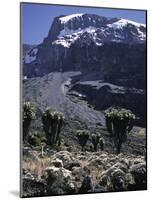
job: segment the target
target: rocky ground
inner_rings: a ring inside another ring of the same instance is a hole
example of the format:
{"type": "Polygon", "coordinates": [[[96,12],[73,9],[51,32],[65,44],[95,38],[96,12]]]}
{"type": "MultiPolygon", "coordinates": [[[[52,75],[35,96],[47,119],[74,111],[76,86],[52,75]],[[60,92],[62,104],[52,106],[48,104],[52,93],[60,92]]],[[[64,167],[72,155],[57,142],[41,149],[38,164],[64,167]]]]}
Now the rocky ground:
{"type": "Polygon", "coordinates": [[[29,45],[23,45],[23,102],[31,101],[36,108],[36,116],[30,125],[30,129],[28,133],[28,140],[24,140],[22,162],[22,197],[71,194],[118,191],[143,190],[147,188],[146,178],[146,118],[146,26],[129,20],[124,19],[110,18],[110,19],[92,14],[74,14],[76,15],[62,16],[55,17],[47,36],[40,45],[33,46],[29,45]],[[104,111],[110,107],[118,107],[116,106],[131,110],[136,116],[133,128],[129,134],[126,143],[122,145],[121,154],[117,155],[112,139],[106,128],[104,111]],[[65,117],[64,126],[61,131],[59,142],[60,146],[46,146],[45,134],[43,130],[41,117],[47,107],[62,112],[65,117]],[[99,133],[104,144],[103,151],[100,147],[96,152],[92,152],[92,140],[89,139],[82,153],[76,134],[77,130],[85,130],[89,132],[92,139],[92,134],[99,133]],[[34,135],[39,135],[34,145],[29,139],[34,135]]]}
{"type": "Polygon", "coordinates": [[[23,197],[30,196],[57,195],[67,194],[88,193],[98,192],[117,191],[138,190],[142,190],[146,189],[146,162],[144,156],[129,155],[120,153],[122,154],[117,155],[105,152],[76,152],[48,150],[42,155],[40,151],[29,149],[31,148],[24,148],[23,165],[23,197]]]}
{"type": "Polygon", "coordinates": [[[31,78],[24,80],[23,87],[23,101],[32,101],[43,112],[48,106],[56,110],[63,112],[67,118],[80,118],[81,121],[90,124],[94,124],[98,123],[105,127],[104,116],[103,111],[112,106],[118,106],[123,107],[130,110],[136,114],[137,118],[135,121],[135,125],[146,127],[146,111],[145,107],[146,103],[146,93],[144,89],[139,89],[132,87],[126,87],[117,85],[101,80],[96,80],[96,74],[92,74],[90,78],[87,74],[83,76],[79,71],[72,71],[68,72],[53,72],[46,75],[42,77],[31,78]],[[139,105],[145,105],[140,107],[139,105]]]}
{"type": "MultiPolygon", "coordinates": [[[[22,165],[23,169],[23,177],[22,181],[23,185],[23,197],[55,195],[101,192],[136,190],[142,190],[146,189],[146,155],[144,150],[146,145],[146,140],[145,129],[134,127],[130,134],[128,136],[128,140],[122,147],[121,154],[117,155],[112,141],[107,130],[97,126],[97,128],[105,142],[103,152],[98,148],[98,152],[93,152],[91,149],[91,143],[89,140],[83,153],[75,135],[75,131],[80,128],[88,128],[86,124],[79,122],[81,121],[71,119],[66,125],[62,133],[63,144],[60,146],[49,147],[44,146],[43,151],[41,146],[33,146],[26,143],[23,148],[23,161],[22,165]]],[[[93,126],[89,126],[89,130],[92,132],[95,130],[93,126]]]]}
{"type": "Polygon", "coordinates": [[[70,96],[67,95],[67,93],[71,84],[70,82],[72,79],[80,74],[80,72],[67,72],[63,73],[59,72],[53,72],[43,77],[31,78],[27,80],[24,81],[23,88],[23,97],[24,101],[29,101],[29,100],[35,103],[38,108],[43,111],[48,107],[50,107],[58,111],[60,111],[64,113],[67,118],[71,118],[75,117],[89,124],[94,123],[100,123],[104,124],[104,114],[98,111],[91,108],[87,102],[81,99],[79,99],[80,96],[76,97],[70,96]]]}
{"type": "MultiPolygon", "coordinates": [[[[42,151],[42,145],[33,146],[25,143],[23,147],[22,168],[22,197],[56,195],[100,192],[138,190],[142,190],[146,189],[146,160],[145,156],[146,140],[146,130],[147,129],[135,126],[134,127],[128,136],[127,141],[122,147],[121,154],[117,155],[112,139],[106,129],[105,124],[104,116],[103,112],[95,109],[92,102],[88,98],[89,94],[85,94],[81,91],[82,87],[78,90],[77,85],[79,84],[80,72],[54,72],[42,77],[32,78],[24,80],[23,87],[23,101],[32,101],[36,107],[37,111],[36,115],[36,119],[32,122],[29,133],[31,135],[37,132],[44,136],[44,132],[42,127],[41,116],[42,112],[48,107],[64,113],[65,117],[65,125],[63,128],[61,133],[62,145],[53,147],[44,146],[42,151]],[[84,129],[89,130],[91,134],[94,133],[99,132],[105,143],[103,152],[99,148],[97,152],[93,152],[91,148],[91,142],[89,139],[83,153],[76,137],[76,131],[84,129]]],[[[115,85],[108,84],[115,96],[119,92],[125,92],[124,87],[118,87],[115,85]]],[[[102,82],[94,83],[90,83],[82,81],[80,85],[91,85],[92,92],[98,88],[95,84],[99,84],[99,88],[104,86],[102,82]]]]}

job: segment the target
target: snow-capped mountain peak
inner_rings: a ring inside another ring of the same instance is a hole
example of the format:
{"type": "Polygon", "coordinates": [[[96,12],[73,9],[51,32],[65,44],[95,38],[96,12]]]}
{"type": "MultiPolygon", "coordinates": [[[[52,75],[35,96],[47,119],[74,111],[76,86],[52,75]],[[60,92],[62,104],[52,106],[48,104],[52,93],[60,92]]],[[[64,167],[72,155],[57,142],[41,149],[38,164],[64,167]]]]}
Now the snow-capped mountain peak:
{"type": "Polygon", "coordinates": [[[87,34],[87,36],[89,35],[93,41],[97,46],[102,46],[102,44],[110,42],[135,43],[141,43],[145,41],[146,39],[146,28],[144,24],[142,24],[129,20],[125,19],[109,18],[102,17],[97,15],[85,14],[72,14],[72,15],[61,17],[59,19],[63,25],[63,26],[58,33],[56,39],[52,41],[52,45],[61,45],[66,48],[68,48],[79,39],[83,37],[83,34],[87,34]]]}
{"type": "Polygon", "coordinates": [[[61,24],[65,23],[74,18],[77,18],[82,16],[83,15],[85,14],[81,13],[76,13],[78,14],[73,14],[62,17],[59,18],[61,22],[61,24]]]}
{"type": "MultiPolygon", "coordinates": [[[[113,43],[136,44],[140,44],[145,43],[146,39],[146,25],[142,24],[126,19],[112,18],[103,17],[95,14],[87,14],[79,13],[77,14],[73,14],[65,16],[59,16],[55,18],[52,24],[49,32],[47,38],[45,38],[43,44],[51,48],[56,49],[53,51],[57,52],[57,49],[61,49],[66,52],[66,50],[75,45],[79,47],[88,46],[90,45],[95,47],[104,45],[108,43],[113,43]]],[[[33,50],[28,53],[25,57],[25,63],[29,63],[40,62],[41,58],[39,58],[39,51],[41,47],[38,47],[38,50],[33,50]]]]}
{"type": "Polygon", "coordinates": [[[144,27],[146,26],[143,24],[138,23],[130,20],[124,19],[119,19],[119,20],[111,24],[106,25],[109,27],[111,27],[115,29],[121,29],[126,26],[128,25],[132,25],[139,28],[139,27],[143,26],[144,27]]]}

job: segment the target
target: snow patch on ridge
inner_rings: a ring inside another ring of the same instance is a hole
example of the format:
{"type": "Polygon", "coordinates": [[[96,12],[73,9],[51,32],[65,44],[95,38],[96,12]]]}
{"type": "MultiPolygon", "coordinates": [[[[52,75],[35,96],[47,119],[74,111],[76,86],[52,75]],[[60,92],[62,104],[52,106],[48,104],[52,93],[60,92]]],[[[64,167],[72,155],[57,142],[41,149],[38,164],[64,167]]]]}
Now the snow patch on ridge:
{"type": "Polygon", "coordinates": [[[34,61],[35,59],[36,61],[37,52],[38,54],[38,49],[36,48],[32,49],[31,51],[25,55],[24,61],[27,65],[28,64],[34,61]]]}
{"type": "Polygon", "coordinates": [[[123,27],[129,25],[127,24],[131,24],[137,27],[143,26],[144,27],[146,26],[143,24],[138,23],[133,21],[124,19],[122,19],[118,20],[118,21],[111,24],[106,25],[111,28],[118,29],[122,29],[123,27]]]}
{"type": "Polygon", "coordinates": [[[146,38],[146,36],[143,31],[141,31],[140,27],[145,27],[143,28],[147,27],[143,24],[138,23],[133,21],[124,19],[122,19],[118,20],[118,21],[111,24],[106,25],[110,28],[112,28],[116,31],[117,30],[121,30],[128,25],[132,25],[136,27],[135,28],[137,32],[138,33],[132,32],[134,33],[130,32],[135,36],[136,34],[137,36],[138,37],[140,41],[144,41],[146,38]]]}
{"type": "Polygon", "coordinates": [[[93,33],[98,29],[96,28],[91,26],[89,27],[84,29],[78,28],[77,30],[67,29],[63,29],[58,36],[58,37],[67,36],[71,36],[73,33],[74,35],[78,34],[76,35],[81,34],[85,32],[92,33],[93,33]]]}
{"type": "Polygon", "coordinates": [[[62,24],[65,23],[74,18],[80,17],[85,14],[81,13],[77,13],[79,14],[73,14],[65,16],[60,18],[60,20],[62,24]]]}
{"type": "Polygon", "coordinates": [[[59,44],[67,48],[71,47],[70,46],[70,43],[64,39],[58,39],[60,40],[56,40],[52,42],[52,45],[57,44],[59,44]]]}
{"type": "MultiPolygon", "coordinates": [[[[59,44],[67,48],[69,48],[71,45],[72,44],[84,33],[88,33],[92,35],[95,42],[96,38],[97,40],[96,35],[96,30],[99,29],[91,26],[90,27],[83,29],[80,28],[76,30],[69,29],[67,28],[62,30],[58,36],[58,39],[52,42],[53,46],[55,44],[59,44]]],[[[96,42],[96,45],[101,46],[102,44],[103,43],[96,42]]]]}
{"type": "MultiPolygon", "coordinates": [[[[64,29],[61,30],[56,40],[52,42],[53,46],[55,44],[63,45],[65,48],[70,48],[71,45],[78,39],[83,35],[83,39],[87,37],[87,34],[91,36],[91,38],[95,43],[98,46],[102,46],[103,42],[110,41],[119,43],[127,40],[127,37],[126,32],[127,30],[134,39],[134,41],[141,42],[145,41],[146,40],[145,27],[147,27],[143,24],[138,23],[130,20],[124,19],[119,19],[115,22],[106,25],[99,28],[91,25],[85,28],[80,27],[74,30],[68,27],[66,23],[67,22],[72,19],[81,17],[81,16],[85,14],[74,14],[63,17],[60,17],[61,23],[64,23],[64,29]],[[128,27],[128,30],[124,29],[124,27],[128,27]]],[[[89,20],[91,19],[89,16],[89,20]]]]}

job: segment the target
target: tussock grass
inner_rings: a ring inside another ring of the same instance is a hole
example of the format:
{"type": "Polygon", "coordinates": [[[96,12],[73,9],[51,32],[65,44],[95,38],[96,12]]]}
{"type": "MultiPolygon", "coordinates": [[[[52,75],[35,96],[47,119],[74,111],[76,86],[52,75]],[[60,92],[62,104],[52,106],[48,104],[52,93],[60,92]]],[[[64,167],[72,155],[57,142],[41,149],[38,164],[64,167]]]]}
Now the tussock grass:
{"type": "Polygon", "coordinates": [[[34,174],[39,178],[44,175],[44,172],[47,167],[50,166],[50,158],[46,157],[44,158],[40,158],[37,160],[32,160],[30,159],[26,161],[23,161],[23,165],[22,165],[24,169],[32,173],[33,174],[34,174]]]}
{"type": "Polygon", "coordinates": [[[146,130],[144,129],[142,129],[136,134],[140,136],[145,136],[146,134],[146,130]]]}

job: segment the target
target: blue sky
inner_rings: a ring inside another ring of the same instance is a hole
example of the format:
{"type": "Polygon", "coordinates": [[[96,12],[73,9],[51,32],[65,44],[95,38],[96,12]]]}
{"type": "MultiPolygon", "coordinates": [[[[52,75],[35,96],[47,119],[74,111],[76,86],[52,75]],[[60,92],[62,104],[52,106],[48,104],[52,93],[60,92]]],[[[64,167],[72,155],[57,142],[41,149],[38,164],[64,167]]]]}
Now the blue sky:
{"type": "Polygon", "coordinates": [[[54,17],[61,15],[66,15],[76,13],[88,13],[97,14],[101,16],[123,18],[146,24],[145,23],[146,18],[145,15],[145,11],[127,10],[115,9],[95,8],[82,7],[66,6],[39,4],[23,3],[22,6],[22,13],[21,11],[22,19],[22,23],[21,21],[22,27],[21,31],[23,43],[28,44],[38,44],[42,42],[44,38],[45,37],[46,37],[50,28],[54,17]]]}

